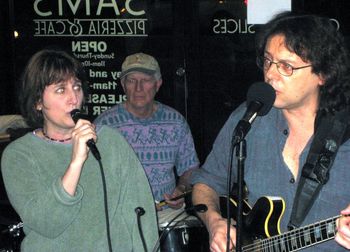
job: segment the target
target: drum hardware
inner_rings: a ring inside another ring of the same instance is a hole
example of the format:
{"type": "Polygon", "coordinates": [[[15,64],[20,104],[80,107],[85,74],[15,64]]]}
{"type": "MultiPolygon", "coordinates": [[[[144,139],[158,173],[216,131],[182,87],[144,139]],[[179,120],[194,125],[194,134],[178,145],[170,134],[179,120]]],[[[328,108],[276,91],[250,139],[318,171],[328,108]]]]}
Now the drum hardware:
{"type": "Polygon", "coordinates": [[[14,237],[19,237],[21,234],[21,228],[23,228],[23,223],[21,222],[17,223],[19,224],[15,224],[8,226],[8,230],[3,231],[3,232],[7,232],[9,233],[11,237],[16,238],[14,237]]]}
{"type": "Polygon", "coordinates": [[[23,222],[19,222],[19,223],[7,226],[7,229],[1,231],[2,238],[0,240],[2,241],[2,239],[4,240],[5,244],[0,244],[0,246],[5,246],[0,248],[0,252],[19,252],[20,250],[20,244],[22,240],[24,235],[22,231],[23,226],[23,222]],[[7,238],[4,237],[6,236],[7,238]]]}
{"type": "MultiPolygon", "coordinates": [[[[203,204],[199,204],[191,207],[186,208],[178,212],[170,221],[162,222],[159,227],[160,236],[152,251],[153,252],[161,251],[164,252],[205,252],[209,251],[209,247],[208,234],[205,227],[201,221],[194,215],[190,215],[189,212],[193,211],[198,212],[204,212],[207,210],[207,206],[203,204]]],[[[170,215],[174,216],[175,213],[170,215]]]]}
{"type": "MultiPolygon", "coordinates": [[[[173,224],[176,219],[185,212],[185,211],[186,210],[182,211],[172,219],[167,224],[162,231],[156,243],[154,248],[153,248],[152,252],[156,252],[159,251],[160,247],[163,242],[174,228],[178,226],[180,226],[181,223],[185,223],[183,222],[191,216],[189,215],[185,216],[180,222],[178,222],[171,226],[169,225],[173,224]]],[[[187,245],[188,243],[189,238],[186,228],[181,232],[182,241],[183,245],[187,245]],[[186,237],[184,233],[187,233],[187,235],[186,237]]],[[[173,239],[170,236],[170,243],[174,243],[173,239]]]]}
{"type": "Polygon", "coordinates": [[[189,241],[189,233],[187,229],[184,229],[181,233],[182,240],[182,244],[187,245],[188,245],[189,241]]]}
{"type": "Polygon", "coordinates": [[[3,134],[0,134],[0,143],[7,142],[9,142],[11,138],[10,139],[10,134],[5,133],[1,133],[3,134]]]}
{"type": "Polygon", "coordinates": [[[159,246],[161,252],[209,252],[209,235],[204,225],[198,218],[194,216],[188,215],[187,217],[182,219],[166,229],[160,230],[160,236],[162,236],[159,246]]]}

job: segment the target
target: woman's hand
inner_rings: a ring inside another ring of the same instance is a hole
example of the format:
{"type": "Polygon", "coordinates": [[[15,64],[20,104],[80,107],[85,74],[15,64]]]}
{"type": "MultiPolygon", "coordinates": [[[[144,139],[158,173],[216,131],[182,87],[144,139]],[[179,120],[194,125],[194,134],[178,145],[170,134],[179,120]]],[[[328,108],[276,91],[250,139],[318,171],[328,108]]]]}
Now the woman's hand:
{"type": "Polygon", "coordinates": [[[89,149],[86,143],[87,143],[88,140],[92,139],[96,142],[97,138],[95,130],[95,125],[91,123],[92,122],[86,120],[80,119],[75,126],[73,131],[72,132],[72,162],[76,162],[77,161],[81,163],[85,162],[88,156],[89,149]]]}
{"type": "Polygon", "coordinates": [[[91,139],[97,140],[95,129],[95,125],[88,121],[80,119],[76,124],[72,133],[72,152],[71,161],[67,168],[65,173],[62,178],[62,185],[66,192],[73,196],[75,194],[77,186],[79,182],[81,172],[83,168],[84,163],[88,157],[89,149],[87,145],[87,141],[91,139]]]}

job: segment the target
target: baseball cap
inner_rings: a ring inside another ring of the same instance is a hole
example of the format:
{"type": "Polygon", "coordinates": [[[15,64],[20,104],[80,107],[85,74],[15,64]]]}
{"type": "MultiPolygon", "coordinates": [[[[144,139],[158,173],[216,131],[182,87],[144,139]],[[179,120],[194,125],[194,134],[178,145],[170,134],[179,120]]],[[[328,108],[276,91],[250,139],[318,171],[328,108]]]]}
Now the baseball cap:
{"type": "Polygon", "coordinates": [[[121,78],[122,78],[127,75],[134,72],[140,72],[149,75],[161,76],[160,69],[159,65],[156,59],[150,55],[142,53],[135,53],[137,54],[133,54],[126,57],[122,65],[122,71],[120,77],[121,78]]]}

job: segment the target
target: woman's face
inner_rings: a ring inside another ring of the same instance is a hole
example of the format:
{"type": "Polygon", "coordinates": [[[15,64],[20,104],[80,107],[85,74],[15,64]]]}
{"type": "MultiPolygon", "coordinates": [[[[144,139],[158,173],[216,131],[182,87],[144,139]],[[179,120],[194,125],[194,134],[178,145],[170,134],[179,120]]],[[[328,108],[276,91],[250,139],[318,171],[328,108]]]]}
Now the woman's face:
{"type": "Polygon", "coordinates": [[[70,132],[74,128],[75,124],[72,119],[70,113],[74,109],[81,108],[84,97],[81,81],[74,77],[73,77],[61,82],[48,85],[44,90],[42,97],[42,101],[37,104],[37,109],[42,111],[43,116],[44,120],[44,127],[47,132],[70,132]]]}

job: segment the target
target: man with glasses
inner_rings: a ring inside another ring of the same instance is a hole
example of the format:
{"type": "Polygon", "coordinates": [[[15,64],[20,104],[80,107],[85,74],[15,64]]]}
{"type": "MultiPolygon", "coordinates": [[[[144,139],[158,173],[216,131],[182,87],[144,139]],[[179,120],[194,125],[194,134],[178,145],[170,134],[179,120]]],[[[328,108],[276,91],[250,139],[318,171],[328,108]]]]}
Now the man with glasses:
{"type": "Polygon", "coordinates": [[[120,78],[122,87],[128,99],[122,104],[116,105],[109,110],[100,115],[95,121],[96,125],[107,125],[120,131],[133,148],[144,168],[150,183],[156,203],[162,202],[155,205],[159,211],[167,208],[178,209],[182,207],[184,203],[184,198],[174,200],[170,200],[185,193],[190,189],[188,180],[192,171],[199,166],[199,161],[196,153],[191,131],[184,117],[174,109],[155,100],[155,96],[162,84],[161,74],[159,65],[157,61],[153,56],[143,53],[138,53],[127,56],[122,65],[122,70],[120,78]]]}
{"type": "Polygon", "coordinates": [[[282,75],[286,76],[290,76],[292,75],[294,70],[302,69],[305,68],[313,66],[311,65],[307,65],[299,67],[294,67],[288,63],[283,61],[275,62],[272,61],[272,60],[265,56],[261,57],[257,57],[257,63],[258,67],[262,69],[265,73],[270,68],[272,64],[275,64],[279,73],[282,75]]]}
{"type": "MultiPolygon", "coordinates": [[[[245,163],[245,181],[248,191],[247,199],[252,207],[261,196],[279,196],[283,198],[286,206],[282,219],[278,220],[282,233],[287,231],[295,195],[301,175],[315,132],[318,117],[331,115],[347,109],[350,102],[350,72],[349,55],[343,37],[329,19],[312,15],[297,15],[282,12],[265,25],[257,36],[257,64],[263,71],[265,82],[272,86],[277,96],[272,109],[266,116],[257,118],[246,137],[247,152],[245,163]]],[[[205,223],[209,232],[211,252],[226,252],[226,243],[232,251],[236,244],[236,231],[234,227],[230,228],[230,239],[227,243],[227,220],[221,216],[219,196],[227,193],[227,170],[229,166],[230,147],[233,131],[246,110],[246,104],[242,104],[231,115],[221,130],[203,167],[192,174],[191,180],[194,185],[192,197],[194,204],[205,204],[209,207],[207,212],[199,215],[205,223]]],[[[323,186],[310,211],[303,222],[302,226],[340,214],[350,214],[350,147],[350,141],[348,140],[340,146],[331,169],[328,182],[323,186]]],[[[337,231],[336,238],[308,248],[307,251],[343,251],[350,248],[350,217],[343,216],[337,220],[337,231]]],[[[246,251],[293,251],[292,246],[284,250],[282,245],[276,245],[280,250],[271,249],[243,250],[246,251]]],[[[236,162],[232,162],[232,184],[237,179],[236,162]]],[[[322,233],[330,234],[328,228],[310,235],[315,239],[322,233]]],[[[267,223],[260,228],[267,230],[267,223]]]]}

